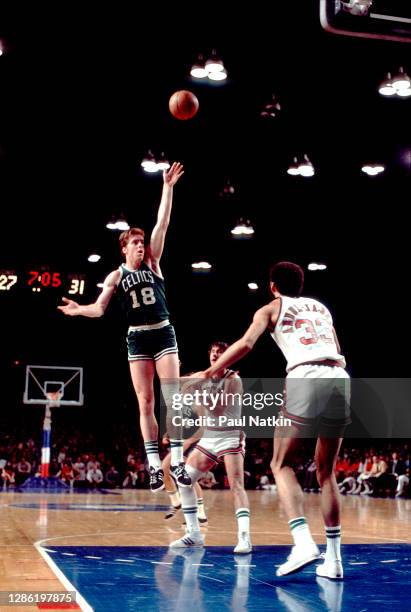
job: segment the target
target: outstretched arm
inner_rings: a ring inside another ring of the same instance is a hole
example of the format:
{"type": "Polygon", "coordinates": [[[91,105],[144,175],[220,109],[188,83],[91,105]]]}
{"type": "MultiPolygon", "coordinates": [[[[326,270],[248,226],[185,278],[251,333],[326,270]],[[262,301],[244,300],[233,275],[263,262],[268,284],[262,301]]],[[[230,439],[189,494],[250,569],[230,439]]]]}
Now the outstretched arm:
{"type": "Polygon", "coordinates": [[[215,376],[219,371],[223,370],[243,357],[252,350],[257,340],[268,327],[271,320],[271,310],[270,305],[267,305],[257,311],[254,316],[253,321],[243,336],[229,347],[226,350],[212,366],[205,370],[204,374],[207,378],[215,376]]]}
{"type": "Polygon", "coordinates": [[[104,313],[117,287],[120,276],[120,272],[116,270],[107,276],[104,282],[102,290],[95,303],[87,305],[81,305],[74,301],[64,297],[62,299],[66,304],[58,307],[65,315],[72,316],[84,316],[93,318],[96,317],[101,317],[104,313]]]}
{"type": "Polygon", "coordinates": [[[149,248],[149,256],[151,261],[154,266],[158,266],[163,250],[166,233],[169,225],[173,198],[173,188],[184,172],[182,164],[178,162],[174,162],[169,170],[163,172],[163,190],[158,212],[157,221],[151,236],[149,248]]]}

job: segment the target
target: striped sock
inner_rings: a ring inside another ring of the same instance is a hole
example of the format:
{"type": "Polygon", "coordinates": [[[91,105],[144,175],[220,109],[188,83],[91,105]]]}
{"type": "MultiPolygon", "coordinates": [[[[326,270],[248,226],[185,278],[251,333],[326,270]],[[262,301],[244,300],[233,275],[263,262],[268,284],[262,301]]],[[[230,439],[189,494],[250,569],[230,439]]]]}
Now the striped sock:
{"type": "Polygon", "coordinates": [[[238,531],[239,533],[244,532],[249,533],[250,513],[250,512],[249,508],[244,507],[242,508],[238,508],[236,511],[236,516],[238,524],[238,531]]]}
{"type": "Polygon", "coordinates": [[[206,519],[206,516],[204,507],[204,503],[203,498],[197,498],[198,517],[202,519],[206,519]]]}
{"type": "Polygon", "coordinates": [[[187,532],[199,531],[199,524],[197,514],[197,506],[184,506],[183,504],[182,509],[187,527],[187,532]]]}
{"type": "Polygon", "coordinates": [[[157,470],[161,468],[162,464],[159,455],[158,443],[157,439],[152,441],[145,441],[144,444],[147,456],[147,459],[150,467],[152,467],[157,470]]]}
{"type": "Polygon", "coordinates": [[[171,465],[176,465],[182,462],[183,462],[183,440],[170,439],[171,459],[171,465]]]}
{"type": "Polygon", "coordinates": [[[288,522],[293,539],[296,546],[305,545],[309,543],[313,542],[310,530],[305,517],[297,517],[289,521],[288,522]]]}
{"type": "Polygon", "coordinates": [[[325,559],[329,561],[341,560],[341,526],[327,527],[325,527],[327,545],[325,559]]]}
{"type": "Polygon", "coordinates": [[[195,492],[194,487],[190,486],[191,487],[185,487],[180,489],[180,496],[181,500],[182,508],[184,515],[188,532],[199,531],[200,528],[198,520],[197,511],[197,501],[195,492]]]}

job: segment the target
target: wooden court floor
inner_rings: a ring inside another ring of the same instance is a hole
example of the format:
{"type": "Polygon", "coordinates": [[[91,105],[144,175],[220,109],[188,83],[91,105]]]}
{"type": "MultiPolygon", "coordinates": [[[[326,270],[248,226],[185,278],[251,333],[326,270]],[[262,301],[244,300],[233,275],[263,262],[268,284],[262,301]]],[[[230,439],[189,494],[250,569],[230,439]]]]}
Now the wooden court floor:
{"type": "MultiPolygon", "coordinates": [[[[1,549],[0,572],[0,591],[61,591],[67,589],[40,552],[49,546],[165,546],[183,534],[181,513],[169,521],[164,521],[164,509],[168,504],[168,496],[163,492],[156,495],[149,492],[123,490],[114,494],[88,493],[81,494],[64,492],[59,494],[0,492],[0,537],[1,549]]],[[[411,543],[411,499],[377,499],[360,496],[342,496],[343,542],[348,544],[399,543],[411,543]]],[[[291,544],[287,523],[275,491],[249,491],[252,541],[254,545],[291,544]]],[[[205,506],[209,521],[209,526],[202,528],[208,546],[235,546],[237,530],[230,491],[204,491],[205,506]]],[[[321,516],[319,494],[305,493],[306,514],[316,541],[320,544],[325,542],[321,516]]],[[[8,607],[0,606],[0,610],[27,611],[38,607],[8,607]]]]}

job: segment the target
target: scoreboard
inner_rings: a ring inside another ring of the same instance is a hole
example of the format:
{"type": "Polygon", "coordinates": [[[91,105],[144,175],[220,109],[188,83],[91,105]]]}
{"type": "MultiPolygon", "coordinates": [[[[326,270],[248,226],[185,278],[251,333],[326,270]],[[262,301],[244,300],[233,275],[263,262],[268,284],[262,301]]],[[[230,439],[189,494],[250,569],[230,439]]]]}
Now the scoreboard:
{"type": "Polygon", "coordinates": [[[20,289],[24,289],[30,291],[34,294],[43,293],[51,293],[65,294],[76,296],[80,296],[84,294],[86,289],[86,275],[82,273],[70,272],[65,272],[46,265],[28,267],[23,270],[0,268],[0,294],[6,294],[11,295],[20,289]]]}

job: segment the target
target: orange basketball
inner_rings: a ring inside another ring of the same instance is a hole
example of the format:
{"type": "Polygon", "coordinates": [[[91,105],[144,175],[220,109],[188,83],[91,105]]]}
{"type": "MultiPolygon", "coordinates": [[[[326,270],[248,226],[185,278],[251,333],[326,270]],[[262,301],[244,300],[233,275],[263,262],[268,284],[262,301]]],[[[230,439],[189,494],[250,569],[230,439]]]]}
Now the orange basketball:
{"type": "Polygon", "coordinates": [[[192,118],[197,113],[199,106],[199,102],[196,96],[192,92],[185,90],[175,92],[170,98],[169,103],[169,110],[174,117],[180,120],[186,120],[192,118]]]}

